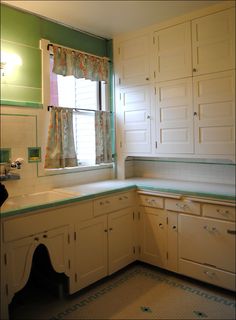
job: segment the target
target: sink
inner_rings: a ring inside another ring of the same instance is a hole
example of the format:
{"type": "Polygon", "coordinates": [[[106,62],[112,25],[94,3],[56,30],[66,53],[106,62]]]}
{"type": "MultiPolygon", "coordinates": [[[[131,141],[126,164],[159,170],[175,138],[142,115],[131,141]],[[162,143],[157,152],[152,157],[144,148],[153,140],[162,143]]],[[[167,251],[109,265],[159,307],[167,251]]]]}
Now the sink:
{"type": "Polygon", "coordinates": [[[2,206],[0,211],[6,211],[18,209],[25,207],[29,207],[37,205],[45,204],[46,203],[50,203],[63,200],[70,198],[73,198],[73,195],[69,194],[70,193],[51,191],[43,191],[45,192],[41,192],[12,197],[8,198],[2,206]]]}

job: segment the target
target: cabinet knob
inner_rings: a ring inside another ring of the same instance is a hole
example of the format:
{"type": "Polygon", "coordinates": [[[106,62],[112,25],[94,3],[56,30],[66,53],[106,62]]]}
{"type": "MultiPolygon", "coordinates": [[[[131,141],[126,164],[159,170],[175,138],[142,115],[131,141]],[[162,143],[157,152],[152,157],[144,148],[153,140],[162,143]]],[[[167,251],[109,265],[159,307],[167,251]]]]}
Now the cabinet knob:
{"type": "Polygon", "coordinates": [[[43,236],[43,238],[47,238],[48,237],[45,233],[43,236]]]}
{"type": "Polygon", "coordinates": [[[39,241],[39,238],[37,237],[34,238],[35,241],[39,241]]]}
{"type": "Polygon", "coordinates": [[[147,119],[151,119],[151,116],[149,115],[147,115],[147,119]]]}
{"type": "Polygon", "coordinates": [[[105,228],[104,232],[108,232],[107,228],[106,230],[105,228]]]}
{"type": "Polygon", "coordinates": [[[114,228],[109,228],[109,231],[112,231],[113,229],[114,228]]]}
{"type": "Polygon", "coordinates": [[[195,68],[193,68],[193,72],[197,72],[197,69],[195,68]]]}
{"type": "Polygon", "coordinates": [[[159,227],[163,229],[163,224],[161,223],[159,223],[159,227]]]}
{"type": "Polygon", "coordinates": [[[194,112],[193,115],[196,116],[197,116],[197,112],[194,112]]]}
{"type": "Polygon", "coordinates": [[[174,224],[172,227],[173,231],[174,230],[177,228],[174,224]]]}
{"type": "Polygon", "coordinates": [[[148,81],[149,79],[149,77],[147,77],[144,79],[148,81]]]}

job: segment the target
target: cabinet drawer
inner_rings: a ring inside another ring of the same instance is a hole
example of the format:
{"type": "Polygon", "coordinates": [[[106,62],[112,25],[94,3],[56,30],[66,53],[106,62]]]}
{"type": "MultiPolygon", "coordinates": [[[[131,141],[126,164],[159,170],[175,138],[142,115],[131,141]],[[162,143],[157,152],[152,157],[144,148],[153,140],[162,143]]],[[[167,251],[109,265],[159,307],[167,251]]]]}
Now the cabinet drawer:
{"type": "Polygon", "coordinates": [[[210,267],[200,264],[180,259],[179,264],[179,271],[180,273],[194,278],[203,281],[222,287],[230,290],[235,291],[236,289],[236,275],[233,273],[224,271],[214,268],[210,267]]]}
{"type": "Polygon", "coordinates": [[[233,221],[235,221],[235,207],[226,206],[210,204],[203,204],[202,206],[202,210],[203,216],[209,217],[226,220],[233,221]]]}
{"type": "Polygon", "coordinates": [[[131,192],[124,192],[126,193],[121,193],[117,195],[108,197],[104,197],[96,200],[94,200],[94,216],[98,216],[104,214],[122,209],[128,207],[132,206],[134,203],[134,194],[131,192]]]}
{"type": "Polygon", "coordinates": [[[148,207],[161,208],[165,207],[164,206],[164,202],[163,198],[159,197],[149,196],[144,195],[140,195],[139,198],[140,205],[148,207]]]}
{"type": "Polygon", "coordinates": [[[165,209],[172,211],[182,212],[189,213],[197,215],[200,215],[200,204],[196,202],[193,202],[189,200],[180,200],[170,199],[166,199],[165,202],[165,209]]]}

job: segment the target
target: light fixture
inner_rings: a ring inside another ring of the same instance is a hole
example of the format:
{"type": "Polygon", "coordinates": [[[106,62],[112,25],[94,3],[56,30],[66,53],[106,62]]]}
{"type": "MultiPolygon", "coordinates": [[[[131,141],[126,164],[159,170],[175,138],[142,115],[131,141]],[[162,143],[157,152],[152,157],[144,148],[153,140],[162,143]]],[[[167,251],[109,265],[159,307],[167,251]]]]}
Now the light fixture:
{"type": "Polygon", "coordinates": [[[0,61],[1,76],[3,76],[10,75],[13,71],[15,67],[20,66],[22,65],[22,61],[21,57],[17,54],[4,51],[1,51],[1,63],[0,61]]]}

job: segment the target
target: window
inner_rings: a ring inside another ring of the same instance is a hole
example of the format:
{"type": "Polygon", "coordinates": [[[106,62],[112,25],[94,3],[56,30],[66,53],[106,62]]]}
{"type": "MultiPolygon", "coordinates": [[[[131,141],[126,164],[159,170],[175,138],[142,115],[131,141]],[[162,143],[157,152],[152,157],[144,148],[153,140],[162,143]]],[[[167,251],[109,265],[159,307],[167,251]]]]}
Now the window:
{"type": "Polygon", "coordinates": [[[50,62],[50,100],[51,98],[50,104],[62,107],[70,108],[85,109],[74,113],[74,133],[76,152],[79,165],[95,165],[95,114],[92,110],[108,110],[108,95],[107,84],[103,81],[94,81],[83,79],[77,79],[72,76],[65,76],[57,75],[52,72],[53,60],[51,57],[50,62]]]}

